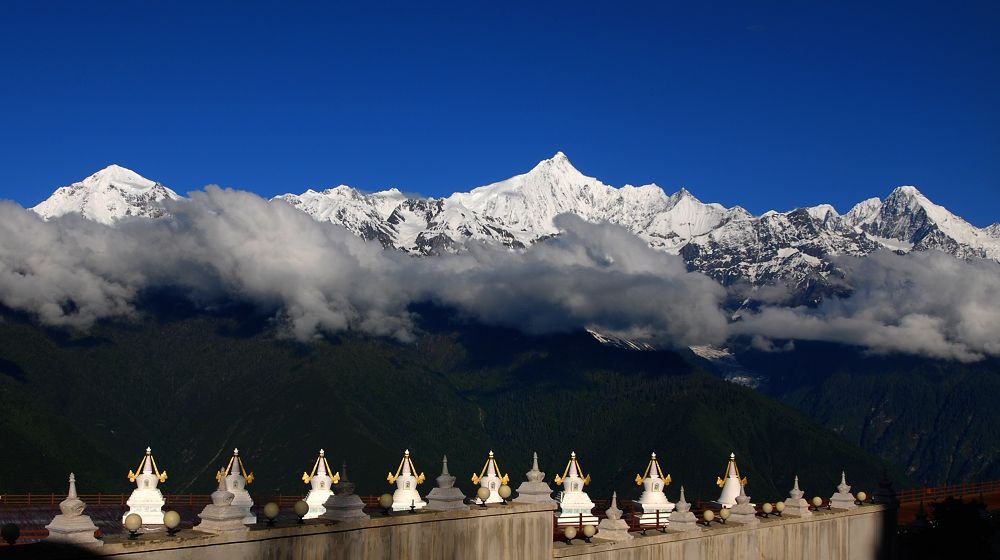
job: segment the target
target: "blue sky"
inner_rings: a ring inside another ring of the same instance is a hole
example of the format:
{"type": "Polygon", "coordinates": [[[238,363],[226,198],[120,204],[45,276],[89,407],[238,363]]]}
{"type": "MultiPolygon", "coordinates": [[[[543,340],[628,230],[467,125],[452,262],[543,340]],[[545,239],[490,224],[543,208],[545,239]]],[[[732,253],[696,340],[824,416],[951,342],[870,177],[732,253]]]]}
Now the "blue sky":
{"type": "Polygon", "coordinates": [[[369,190],[391,187],[437,196],[506,178],[561,150],[584,172],[614,185],[656,182],[671,192],[684,185],[703,200],[742,205],[754,212],[830,202],[843,211],[862,198],[885,195],[896,185],[911,184],[981,227],[1000,220],[1000,20],[997,2],[875,3],[745,1],[630,4],[571,2],[536,5],[502,2],[418,6],[414,3],[367,3],[367,7],[288,2],[0,2],[0,195],[30,207],[57,188],[117,162],[185,193],[211,182],[271,195],[345,183],[369,190]]]}

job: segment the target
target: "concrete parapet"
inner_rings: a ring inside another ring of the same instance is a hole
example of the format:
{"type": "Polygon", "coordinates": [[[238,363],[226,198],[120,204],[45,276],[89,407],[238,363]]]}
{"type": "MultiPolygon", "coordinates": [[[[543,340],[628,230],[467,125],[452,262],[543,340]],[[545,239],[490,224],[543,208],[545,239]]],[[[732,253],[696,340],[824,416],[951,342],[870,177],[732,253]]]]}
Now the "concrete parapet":
{"type": "Polygon", "coordinates": [[[823,510],[808,518],[772,516],[760,519],[756,525],[724,524],[713,523],[711,527],[699,533],[651,533],[647,535],[635,534],[633,539],[620,542],[600,541],[600,533],[588,544],[577,540],[570,545],[558,542],[553,545],[552,557],[579,560],[709,560],[720,558],[742,559],[825,560],[863,560],[879,558],[883,546],[880,529],[887,514],[896,515],[883,506],[868,505],[855,510],[823,510]]]}
{"type": "Polygon", "coordinates": [[[191,530],[180,532],[176,538],[152,537],[145,535],[135,542],[122,538],[108,538],[98,557],[162,560],[219,560],[265,558],[270,560],[293,559],[415,559],[431,558],[524,559],[547,559],[551,557],[553,505],[539,504],[500,504],[463,511],[420,511],[414,514],[402,513],[348,522],[308,521],[304,524],[270,528],[255,525],[243,536],[209,535],[191,530]]]}
{"type": "Polygon", "coordinates": [[[122,536],[105,538],[106,546],[93,551],[94,557],[149,560],[312,559],[498,559],[548,560],[565,558],[575,560],[707,560],[719,558],[746,559],[877,560],[885,550],[883,528],[896,511],[885,505],[865,505],[853,510],[819,510],[809,517],[767,517],[752,525],[714,523],[700,532],[632,534],[633,538],[617,542],[600,539],[600,532],[588,544],[577,538],[569,545],[553,541],[553,507],[545,504],[514,504],[458,511],[424,511],[345,522],[309,521],[304,524],[269,528],[257,524],[244,534],[211,535],[191,530],[183,531],[173,539],[161,533],[143,535],[138,541],[129,541],[122,536]]]}

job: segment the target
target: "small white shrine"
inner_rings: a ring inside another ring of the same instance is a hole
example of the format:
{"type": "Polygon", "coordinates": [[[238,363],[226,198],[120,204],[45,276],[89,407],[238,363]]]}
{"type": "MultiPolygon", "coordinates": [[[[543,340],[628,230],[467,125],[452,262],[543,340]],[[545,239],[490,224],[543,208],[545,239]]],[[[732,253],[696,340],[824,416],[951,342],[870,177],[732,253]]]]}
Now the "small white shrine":
{"type": "Polygon", "coordinates": [[[425,482],[425,474],[414,475],[418,470],[414,467],[409,451],[405,450],[404,455],[395,474],[388,472],[387,481],[391,484],[395,484],[397,488],[393,494],[393,511],[408,511],[412,509],[421,509],[427,505],[420,496],[416,486],[425,482]]]}
{"type": "Polygon", "coordinates": [[[489,453],[488,458],[479,475],[473,474],[470,480],[475,484],[479,484],[481,487],[486,488],[490,491],[490,495],[485,503],[500,503],[504,501],[498,493],[500,486],[508,484],[509,480],[508,474],[499,475],[500,471],[495,459],[494,453],[491,449],[489,453]]]}
{"type": "Polygon", "coordinates": [[[243,524],[255,524],[257,520],[256,516],[250,512],[254,504],[246,488],[255,479],[252,472],[247,473],[246,469],[239,454],[238,448],[234,448],[233,454],[227,466],[217,477],[225,478],[228,491],[234,495],[232,505],[244,511],[243,524]]]}
{"type": "Polygon", "coordinates": [[[633,537],[629,532],[629,525],[622,517],[623,512],[617,507],[617,495],[614,491],[612,497],[610,506],[606,511],[606,518],[600,521],[598,527],[599,537],[606,540],[619,541],[631,540],[633,537]]]}
{"type": "Polygon", "coordinates": [[[61,513],[56,515],[52,522],[44,527],[50,532],[45,541],[51,543],[98,547],[103,546],[103,542],[95,537],[96,526],[90,517],[82,514],[87,505],[78,498],[74,473],[70,473],[69,478],[68,495],[59,505],[61,513]]]}
{"type": "Polygon", "coordinates": [[[311,488],[305,499],[310,509],[303,519],[312,519],[320,517],[325,511],[324,503],[333,495],[333,485],[340,481],[340,474],[336,473],[331,476],[332,471],[325,456],[325,451],[321,449],[310,474],[303,471],[302,479],[304,483],[310,484],[311,488]]]}
{"type": "Polygon", "coordinates": [[[575,452],[572,452],[566,468],[562,476],[557,475],[554,479],[555,483],[563,486],[559,501],[560,509],[557,520],[557,525],[597,525],[597,517],[591,513],[595,506],[583,488],[590,483],[590,476],[582,476],[582,470],[577,459],[575,452]]]}
{"type": "Polygon", "coordinates": [[[809,508],[809,503],[804,497],[804,492],[799,487],[799,481],[797,475],[794,478],[793,488],[789,491],[789,498],[784,501],[784,514],[802,517],[807,516],[811,516],[812,512],[809,508]]]}
{"type": "Polygon", "coordinates": [[[437,510],[469,510],[469,505],[465,503],[465,496],[459,488],[453,487],[457,478],[449,473],[447,463],[447,455],[442,458],[442,474],[436,478],[437,486],[427,496],[427,508],[437,510]]]}
{"type": "Polygon", "coordinates": [[[533,454],[533,460],[531,469],[526,474],[526,481],[521,483],[517,489],[518,496],[513,501],[523,503],[537,503],[552,504],[556,501],[551,497],[552,491],[551,487],[544,481],[545,473],[539,470],[538,459],[537,452],[533,454]]]}
{"type": "Polygon", "coordinates": [[[218,487],[211,495],[212,503],[207,505],[199,515],[201,522],[193,529],[199,531],[219,534],[226,533],[244,533],[250,530],[245,524],[245,510],[241,507],[233,504],[235,495],[229,488],[229,481],[225,473],[228,468],[217,472],[218,487]]]}
{"type": "Polygon", "coordinates": [[[747,477],[741,477],[735,459],[735,454],[731,452],[724,477],[717,477],[717,484],[722,490],[719,498],[712,504],[718,507],[730,508],[736,505],[736,498],[741,492],[741,488],[747,484],[747,477]]]}
{"type": "Polygon", "coordinates": [[[664,476],[655,452],[651,456],[650,460],[643,475],[636,475],[635,483],[643,487],[643,491],[638,502],[641,506],[643,512],[640,518],[640,523],[646,525],[650,524],[667,525],[670,514],[676,505],[667,499],[664,490],[672,481],[669,473],[664,476]]]}
{"type": "Polygon", "coordinates": [[[321,519],[329,519],[339,521],[347,521],[370,518],[364,511],[364,502],[354,493],[355,485],[348,480],[346,463],[343,463],[340,473],[340,480],[334,484],[334,492],[324,504],[325,513],[321,515],[321,519]]]}
{"type": "Polygon", "coordinates": [[[129,508],[122,517],[123,523],[125,518],[132,513],[140,515],[144,526],[153,525],[163,525],[163,508],[165,500],[157,484],[167,481],[167,471],[159,471],[151,451],[151,447],[147,447],[144,455],[134,472],[130,470],[127,479],[137,485],[126,502],[129,508]]]}
{"type": "Polygon", "coordinates": [[[736,504],[730,508],[730,513],[729,520],[732,522],[749,525],[756,525],[760,522],[756,515],[756,509],[754,504],[750,503],[750,498],[745,492],[745,486],[740,485],[739,489],[739,493],[736,498],[736,504]]]}
{"type": "Polygon", "coordinates": [[[830,499],[830,505],[832,508],[847,509],[854,509],[858,507],[855,501],[855,497],[851,493],[851,486],[846,483],[846,473],[842,471],[841,483],[837,487],[837,492],[832,495],[830,499]]]}
{"type": "Polygon", "coordinates": [[[667,528],[667,532],[697,532],[702,530],[697,522],[697,518],[694,513],[690,511],[691,504],[686,501],[684,487],[681,486],[679,499],[674,510],[671,514],[671,521],[667,528]]]}

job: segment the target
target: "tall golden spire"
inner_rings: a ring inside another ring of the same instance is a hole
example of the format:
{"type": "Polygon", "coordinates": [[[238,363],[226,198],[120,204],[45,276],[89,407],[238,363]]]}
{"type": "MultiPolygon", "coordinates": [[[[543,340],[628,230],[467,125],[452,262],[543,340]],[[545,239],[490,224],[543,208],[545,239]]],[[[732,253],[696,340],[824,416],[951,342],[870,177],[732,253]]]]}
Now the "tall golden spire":
{"type": "Polygon", "coordinates": [[[589,474],[584,477],[582,469],[580,466],[575,451],[571,453],[570,459],[566,467],[562,476],[558,475],[555,476],[554,481],[557,485],[562,483],[567,477],[567,475],[576,475],[582,479],[585,486],[591,482],[591,478],[589,474]]]}
{"type": "MultiPolygon", "coordinates": [[[[307,485],[316,474],[318,468],[320,467],[321,463],[324,468],[323,473],[328,474],[334,472],[329,465],[323,449],[320,449],[319,454],[310,473],[303,472],[302,479],[307,485]]],[[[338,484],[340,481],[340,474],[338,472],[330,476],[333,484],[338,484]]]]}
{"type": "Polygon", "coordinates": [[[141,472],[147,472],[151,474],[155,474],[161,484],[166,481],[168,477],[165,470],[161,473],[158,469],[151,453],[151,448],[147,446],[145,454],[134,472],[131,469],[127,475],[130,482],[135,482],[136,479],[141,472]]]}
{"type": "Polygon", "coordinates": [[[413,463],[410,453],[408,449],[404,451],[404,455],[395,473],[389,472],[387,478],[388,484],[394,484],[401,472],[404,474],[414,474],[415,476],[417,484],[422,484],[426,478],[424,473],[422,471],[419,475],[415,475],[417,471],[413,463]]]}
{"type": "Polygon", "coordinates": [[[474,484],[479,484],[480,480],[486,475],[492,463],[493,474],[500,477],[501,483],[505,485],[509,483],[509,478],[508,474],[500,475],[501,471],[496,462],[492,449],[489,453],[487,461],[484,465],[479,475],[473,474],[471,480],[474,484]]]}
{"type": "Polygon", "coordinates": [[[669,474],[663,475],[663,471],[659,463],[655,452],[654,451],[643,475],[638,475],[637,473],[635,480],[636,484],[641,486],[645,480],[650,474],[652,472],[656,473],[663,481],[665,486],[671,485],[672,479],[669,474]],[[655,471],[653,469],[655,465],[655,471]]]}
{"type": "Polygon", "coordinates": [[[229,462],[224,470],[216,474],[217,481],[230,474],[235,473],[239,474],[245,478],[246,484],[251,484],[254,479],[254,475],[251,471],[249,474],[239,454],[238,448],[234,448],[233,454],[229,462]]]}
{"type": "Polygon", "coordinates": [[[735,454],[731,453],[729,461],[727,465],[725,473],[722,477],[717,477],[717,486],[721,488],[725,485],[725,479],[729,478],[729,477],[732,472],[739,481],[742,487],[747,484],[747,478],[745,477],[740,478],[739,470],[735,461],[735,454]]]}

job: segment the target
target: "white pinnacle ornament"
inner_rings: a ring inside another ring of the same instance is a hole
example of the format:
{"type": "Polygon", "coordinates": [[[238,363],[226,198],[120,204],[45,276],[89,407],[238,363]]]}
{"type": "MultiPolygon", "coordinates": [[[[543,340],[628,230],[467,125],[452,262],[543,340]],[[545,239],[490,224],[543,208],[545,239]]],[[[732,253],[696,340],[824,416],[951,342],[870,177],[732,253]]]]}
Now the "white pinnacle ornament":
{"type": "Polygon", "coordinates": [[[393,494],[393,511],[407,511],[421,509],[428,504],[420,497],[417,486],[425,481],[426,476],[422,472],[418,475],[415,474],[416,470],[411,458],[409,450],[405,450],[404,455],[395,474],[388,472],[387,481],[391,484],[395,484],[397,488],[393,494]]]}
{"type": "Polygon", "coordinates": [[[568,463],[563,475],[554,477],[555,483],[563,485],[563,490],[560,495],[560,512],[557,518],[557,525],[597,525],[597,518],[591,513],[595,506],[583,488],[590,483],[590,475],[583,477],[576,454],[572,452],[568,463]]]}
{"type": "Polygon", "coordinates": [[[71,472],[68,480],[69,484],[67,497],[59,505],[61,513],[55,516],[52,522],[45,527],[49,532],[46,542],[79,546],[98,547],[103,546],[104,542],[99,540],[94,536],[97,528],[89,516],[83,515],[86,505],[77,495],[75,475],[71,472]]]}
{"type": "Polygon", "coordinates": [[[122,517],[123,522],[126,517],[133,513],[140,515],[144,526],[155,525],[163,525],[163,513],[162,509],[165,504],[165,500],[157,484],[167,481],[167,474],[165,470],[160,472],[151,452],[151,448],[147,447],[144,455],[134,473],[131,469],[128,474],[129,481],[136,484],[136,488],[131,494],[127,502],[129,508],[122,517]]]}

